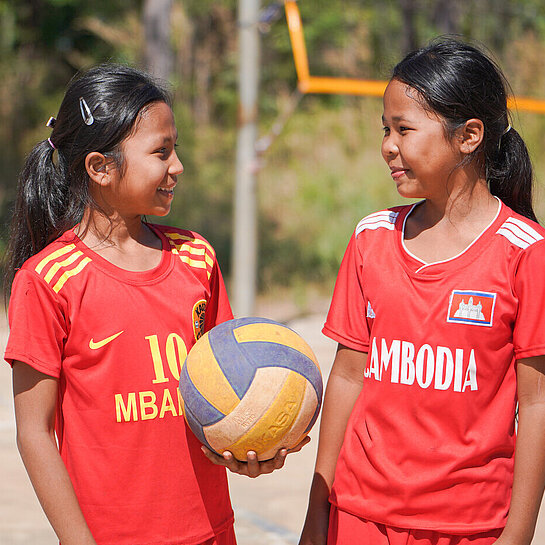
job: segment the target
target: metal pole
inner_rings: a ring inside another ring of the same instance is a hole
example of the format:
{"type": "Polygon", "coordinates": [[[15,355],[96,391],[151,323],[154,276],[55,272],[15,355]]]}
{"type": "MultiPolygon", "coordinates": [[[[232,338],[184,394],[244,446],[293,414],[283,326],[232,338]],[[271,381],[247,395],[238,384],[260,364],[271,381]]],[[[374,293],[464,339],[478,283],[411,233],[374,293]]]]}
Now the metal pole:
{"type": "Polygon", "coordinates": [[[258,88],[259,84],[259,33],[257,25],[260,7],[260,0],[240,0],[238,20],[239,26],[239,66],[238,77],[239,99],[239,111],[236,162],[236,178],[234,204],[233,265],[232,269],[233,307],[236,317],[252,315],[254,311],[256,291],[257,263],[257,199],[255,166],[257,157],[255,147],[257,136],[258,88]]]}

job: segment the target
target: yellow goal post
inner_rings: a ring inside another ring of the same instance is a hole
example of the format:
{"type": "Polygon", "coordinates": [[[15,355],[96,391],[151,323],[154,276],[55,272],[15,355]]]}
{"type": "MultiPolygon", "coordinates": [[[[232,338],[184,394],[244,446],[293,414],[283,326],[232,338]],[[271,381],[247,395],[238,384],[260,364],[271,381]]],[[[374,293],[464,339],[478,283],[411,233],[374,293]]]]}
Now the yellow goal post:
{"type": "MultiPolygon", "coordinates": [[[[373,80],[350,78],[326,77],[311,76],[309,69],[308,57],[304,37],[302,20],[296,0],[284,0],[285,10],[291,44],[298,81],[298,89],[303,94],[313,93],[358,95],[378,97],[382,97],[388,82],[380,80],[373,80]]],[[[545,114],[545,100],[523,97],[508,97],[508,105],[510,109],[522,110],[536,113],[545,114]]]]}

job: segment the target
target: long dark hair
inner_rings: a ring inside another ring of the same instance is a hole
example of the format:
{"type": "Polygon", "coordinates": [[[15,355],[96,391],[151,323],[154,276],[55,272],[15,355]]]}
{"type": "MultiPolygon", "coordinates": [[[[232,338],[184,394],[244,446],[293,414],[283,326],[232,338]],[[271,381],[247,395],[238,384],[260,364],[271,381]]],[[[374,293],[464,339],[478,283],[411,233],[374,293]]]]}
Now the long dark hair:
{"type": "Polygon", "coordinates": [[[511,126],[507,103],[507,90],[509,86],[501,70],[493,60],[477,48],[453,38],[444,37],[431,42],[428,46],[408,54],[393,70],[392,78],[400,81],[415,89],[426,107],[442,117],[446,123],[449,137],[470,118],[480,119],[484,125],[484,140],[470,159],[480,158],[491,193],[517,212],[532,220],[537,221],[532,205],[533,171],[527,147],[518,132],[511,126]]]}
{"type": "Polygon", "coordinates": [[[56,119],[50,124],[53,128],[50,138],[38,143],[29,154],[19,177],[17,195],[5,263],[5,292],[9,293],[14,275],[23,262],[80,221],[87,207],[98,208],[89,191],[89,179],[85,165],[86,156],[91,152],[96,151],[111,156],[120,169],[123,165],[120,143],[131,133],[140,111],[150,103],[163,102],[171,104],[169,93],[147,74],[127,66],[107,63],[97,66],[72,80],[69,84],[56,119]]]}

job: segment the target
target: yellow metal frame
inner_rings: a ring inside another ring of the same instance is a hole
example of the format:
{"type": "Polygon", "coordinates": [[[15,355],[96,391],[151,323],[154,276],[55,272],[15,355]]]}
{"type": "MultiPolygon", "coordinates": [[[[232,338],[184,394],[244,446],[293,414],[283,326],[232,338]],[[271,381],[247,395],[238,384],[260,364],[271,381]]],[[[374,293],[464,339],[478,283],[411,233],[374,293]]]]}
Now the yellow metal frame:
{"type": "MultiPolygon", "coordinates": [[[[307,52],[304,38],[302,21],[296,0],[285,0],[285,10],[294,60],[298,81],[298,88],[301,93],[344,94],[382,97],[388,81],[346,78],[318,77],[310,75],[307,52]]],[[[508,108],[538,113],[545,114],[545,100],[522,97],[508,97],[508,108]]]]}

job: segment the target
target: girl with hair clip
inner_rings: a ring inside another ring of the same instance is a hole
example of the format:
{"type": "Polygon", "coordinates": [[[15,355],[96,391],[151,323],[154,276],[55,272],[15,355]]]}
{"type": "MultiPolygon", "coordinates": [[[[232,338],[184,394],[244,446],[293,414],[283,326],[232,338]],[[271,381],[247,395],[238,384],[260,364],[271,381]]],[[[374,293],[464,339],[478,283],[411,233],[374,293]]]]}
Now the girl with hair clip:
{"type": "Polygon", "coordinates": [[[526,146],[510,123],[506,103],[506,82],[498,67],[481,51],[460,41],[444,38],[410,54],[397,65],[384,94],[382,154],[400,195],[421,201],[371,214],[358,223],[342,261],[324,333],[339,343],[324,402],[317,461],[301,545],[530,545],[545,483],[545,279],[545,230],[537,223],[532,207],[532,170],[526,146]]]}
{"type": "Polygon", "coordinates": [[[254,453],[248,453],[248,463],[237,463],[228,452],[223,459],[204,450],[185,424],[177,387],[181,363],[196,340],[206,331],[232,315],[214,250],[204,238],[192,231],[147,223],[143,215],[163,216],[169,213],[178,176],[184,171],[176,152],[177,133],[168,93],[145,74],[126,66],[100,65],[70,83],[57,117],[48,121],[53,133],[31,151],[20,177],[7,261],[7,285],[12,287],[9,309],[10,334],[4,358],[12,365],[18,448],[39,499],[62,545],[197,545],[233,545],[235,540],[225,468],[254,477],[282,466],[287,452],[283,448],[273,460],[259,463],[254,453]]]}

